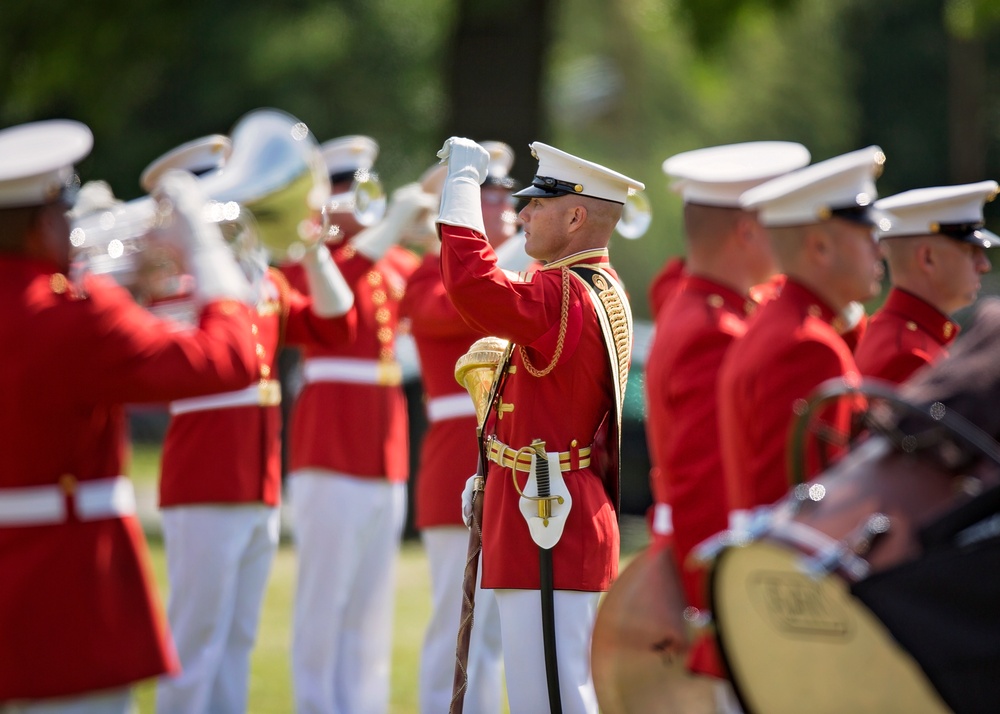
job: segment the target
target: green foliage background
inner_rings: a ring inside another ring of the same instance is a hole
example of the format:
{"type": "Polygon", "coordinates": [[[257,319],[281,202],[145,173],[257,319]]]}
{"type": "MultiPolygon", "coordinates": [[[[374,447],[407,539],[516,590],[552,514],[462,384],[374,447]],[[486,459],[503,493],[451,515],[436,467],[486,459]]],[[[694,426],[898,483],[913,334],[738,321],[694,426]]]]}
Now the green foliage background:
{"type": "MultiPolygon", "coordinates": [[[[613,256],[633,294],[636,315],[646,316],[645,288],[666,257],[681,252],[678,200],[669,191],[659,164],[674,152],[708,145],[758,139],[788,139],[803,142],[817,160],[877,142],[889,158],[879,189],[883,196],[908,188],[1000,177],[1000,2],[996,0],[678,0],[543,0],[549,24],[544,48],[510,35],[508,53],[473,52],[460,60],[479,66],[477,96],[494,98],[518,53],[541,52],[544,73],[516,78],[542,97],[543,118],[530,117],[514,99],[506,104],[511,129],[531,123],[529,134],[644,180],[655,211],[652,229],[641,241],[614,240],[613,256]]],[[[352,132],[373,135],[380,143],[379,173],[389,189],[415,179],[432,161],[448,126],[478,137],[450,96],[448,64],[463,14],[474,14],[479,28],[523,6],[517,3],[458,0],[109,0],[98,5],[71,0],[4,0],[0,24],[0,127],[54,116],[79,119],[95,130],[95,151],[80,167],[83,180],[105,178],[122,199],[139,196],[138,175],[153,158],[181,143],[209,133],[227,133],[243,113],[264,105],[280,108],[307,122],[320,141],[352,132]]],[[[514,174],[529,178],[533,167],[525,146],[513,146],[520,155],[514,174]]]]}

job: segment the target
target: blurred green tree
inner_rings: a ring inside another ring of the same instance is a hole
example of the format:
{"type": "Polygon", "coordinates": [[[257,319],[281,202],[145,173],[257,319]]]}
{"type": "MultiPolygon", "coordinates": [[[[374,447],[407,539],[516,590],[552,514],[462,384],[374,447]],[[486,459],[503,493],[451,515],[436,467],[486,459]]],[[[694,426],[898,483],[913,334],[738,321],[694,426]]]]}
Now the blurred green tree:
{"type": "Polygon", "coordinates": [[[670,154],[700,146],[758,139],[793,139],[807,145],[816,161],[872,142],[882,145],[890,159],[879,189],[885,194],[911,187],[1000,176],[1000,42],[1000,5],[994,0],[904,0],[869,4],[858,0],[438,0],[107,0],[99,6],[72,0],[4,0],[0,24],[0,126],[59,116],[81,119],[95,130],[96,149],[80,168],[85,179],[104,178],[123,199],[139,195],[138,174],[151,159],[178,144],[209,133],[227,132],[246,111],[263,106],[279,107],[307,122],[320,141],[348,133],[370,133],[383,146],[378,166],[389,189],[414,179],[433,161],[433,152],[450,133],[508,141],[519,155],[514,174],[526,181],[534,168],[526,144],[538,138],[645,180],[655,215],[649,236],[635,242],[615,238],[615,260],[631,289],[636,314],[647,314],[642,292],[667,255],[679,254],[679,202],[669,192],[659,164],[670,154]]]}

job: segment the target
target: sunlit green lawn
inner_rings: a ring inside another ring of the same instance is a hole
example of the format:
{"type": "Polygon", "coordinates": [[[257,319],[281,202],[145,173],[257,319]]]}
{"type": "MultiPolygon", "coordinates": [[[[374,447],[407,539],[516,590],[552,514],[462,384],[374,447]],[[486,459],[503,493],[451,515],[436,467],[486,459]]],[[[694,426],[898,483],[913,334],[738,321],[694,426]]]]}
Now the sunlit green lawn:
{"type": "MultiPolygon", "coordinates": [[[[253,654],[249,698],[249,712],[256,714],[280,714],[293,711],[289,650],[296,561],[294,548],[283,545],[275,559],[262,612],[258,641],[253,654]]],[[[390,712],[394,714],[417,713],[417,678],[420,644],[430,611],[429,585],[426,560],[421,545],[408,541],[402,548],[397,589],[390,712]]],[[[150,546],[154,569],[164,604],[166,600],[165,563],[162,546],[154,541],[150,546]]],[[[139,686],[137,701],[139,714],[155,713],[154,684],[149,682],[139,686]]]]}
{"type": "MultiPolygon", "coordinates": [[[[296,565],[296,555],[292,545],[283,545],[275,558],[262,611],[257,643],[252,656],[249,701],[249,714],[292,714],[293,708],[289,650],[296,565]]],[[[423,633],[430,616],[430,589],[428,569],[424,551],[419,542],[410,540],[403,543],[399,564],[395,610],[390,707],[390,714],[414,714],[418,712],[418,666],[423,633]]],[[[136,444],[132,456],[130,474],[139,489],[155,489],[160,452],[158,447],[136,444]]],[[[163,605],[167,596],[166,566],[162,544],[154,534],[149,543],[152,564],[163,605]]],[[[632,553],[640,544],[646,530],[642,518],[623,521],[623,543],[632,553]]],[[[155,714],[155,683],[151,681],[139,685],[137,692],[138,714],[155,714]]],[[[504,702],[503,711],[508,712],[504,702]]]]}
{"type": "MultiPolygon", "coordinates": [[[[293,712],[289,650],[296,565],[296,556],[293,546],[283,545],[279,550],[273,566],[263,607],[257,644],[253,652],[248,711],[252,714],[281,714],[293,712]]],[[[416,541],[405,541],[399,562],[395,616],[390,713],[395,714],[416,714],[418,710],[418,664],[423,633],[430,616],[430,586],[426,559],[422,546],[416,541]]],[[[132,460],[131,474],[139,489],[154,487],[158,471],[159,449],[136,444],[132,460]]],[[[164,606],[167,594],[166,566],[162,544],[155,537],[150,539],[150,552],[155,575],[164,606]]],[[[154,682],[146,682],[137,689],[138,714],[155,713],[154,682]]]]}

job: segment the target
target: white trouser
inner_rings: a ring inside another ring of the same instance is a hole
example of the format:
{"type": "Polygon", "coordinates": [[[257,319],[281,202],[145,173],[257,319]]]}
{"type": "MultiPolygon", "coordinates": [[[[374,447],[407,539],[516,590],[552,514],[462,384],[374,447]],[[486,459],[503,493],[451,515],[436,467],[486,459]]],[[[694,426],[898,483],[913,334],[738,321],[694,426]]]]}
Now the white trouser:
{"type": "Polygon", "coordinates": [[[250,656],[255,640],[268,577],[279,538],[279,510],[262,504],[235,504],[173,507],[162,509],[162,521],[169,581],[168,618],[181,664],[181,673],[175,677],[160,677],[156,693],[158,714],[242,714],[247,708],[250,656]]]}
{"type": "Polygon", "coordinates": [[[297,714],[381,714],[388,710],[396,573],[399,545],[407,509],[405,484],[309,469],[292,472],[289,477],[294,532],[298,554],[298,575],[295,598],[292,643],[292,671],[297,714]]]}
{"type": "MultiPolygon", "coordinates": [[[[426,528],[421,534],[430,566],[432,598],[432,614],[423,642],[420,665],[419,699],[421,714],[437,714],[449,711],[454,681],[457,636],[461,615],[465,566],[469,542],[469,530],[461,525],[426,528]]],[[[474,617],[468,656],[468,688],[465,694],[463,711],[469,714],[499,714],[502,697],[501,682],[502,653],[499,616],[493,590],[482,590],[477,582],[474,617]]]]}
{"type": "MultiPolygon", "coordinates": [[[[510,712],[549,712],[539,590],[495,590],[496,601],[499,608],[503,642],[504,661],[510,712]]],[[[561,702],[563,714],[598,714],[598,706],[590,669],[591,635],[601,593],[557,590],[554,594],[554,613],[561,702]]]]}
{"type": "Polygon", "coordinates": [[[135,710],[132,704],[132,687],[125,687],[100,691],[96,693],[48,699],[19,701],[0,703],[0,714],[129,714],[135,710]]]}

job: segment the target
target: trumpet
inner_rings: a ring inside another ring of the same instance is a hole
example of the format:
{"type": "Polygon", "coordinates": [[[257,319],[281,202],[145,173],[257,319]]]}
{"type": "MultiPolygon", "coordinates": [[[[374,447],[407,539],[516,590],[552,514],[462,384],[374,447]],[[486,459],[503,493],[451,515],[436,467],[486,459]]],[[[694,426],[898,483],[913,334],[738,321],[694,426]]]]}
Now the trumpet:
{"type": "MultiPolygon", "coordinates": [[[[267,263],[266,253],[277,260],[314,234],[313,220],[330,197],[330,184],[316,139],[305,124],[289,114],[273,109],[257,109],[242,117],[232,129],[232,153],[221,166],[199,177],[199,186],[208,199],[203,212],[203,219],[219,225],[236,258],[252,281],[267,263]]],[[[181,297],[189,290],[191,279],[176,251],[158,241],[156,230],[162,210],[149,195],[75,218],[70,237],[75,275],[87,272],[109,275],[126,288],[143,304],[181,297]]]]}
{"type": "Polygon", "coordinates": [[[616,227],[616,231],[624,238],[631,240],[640,238],[646,233],[651,223],[652,217],[651,204],[645,192],[629,188],[621,217],[616,227]]]}

